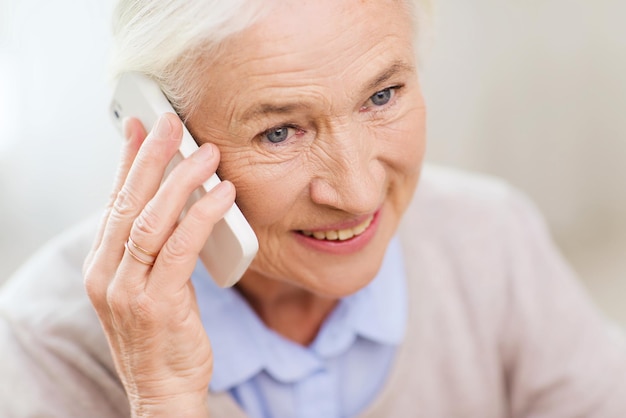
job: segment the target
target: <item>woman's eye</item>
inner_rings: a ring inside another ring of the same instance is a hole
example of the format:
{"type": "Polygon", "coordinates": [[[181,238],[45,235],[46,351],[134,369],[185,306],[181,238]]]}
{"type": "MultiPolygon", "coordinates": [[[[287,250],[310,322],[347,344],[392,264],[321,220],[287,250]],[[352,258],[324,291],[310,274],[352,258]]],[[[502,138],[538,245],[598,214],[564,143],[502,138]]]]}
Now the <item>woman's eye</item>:
{"type": "Polygon", "coordinates": [[[390,87],[385,89],[384,89],[375,93],[369,99],[374,106],[383,106],[387,104],[391,99],[394,95],[396,89],[390,87]]]}
{"type": "Polygon", "coordinates": [[[278,143],[282,142],[288,138],[289,131],[289,127],[279,127],[281,128],[274,129],[267,131],[264,135],[267,140],[273,143],[278,143]]]}

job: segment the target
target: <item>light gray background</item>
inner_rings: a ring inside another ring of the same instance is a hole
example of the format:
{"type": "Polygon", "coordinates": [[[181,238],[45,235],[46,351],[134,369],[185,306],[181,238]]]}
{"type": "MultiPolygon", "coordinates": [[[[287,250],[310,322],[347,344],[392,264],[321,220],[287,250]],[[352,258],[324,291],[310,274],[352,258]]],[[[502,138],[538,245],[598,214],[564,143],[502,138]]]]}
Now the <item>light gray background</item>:
{"type": "MultiPolygon", "coordinates": [[[[619,0],[506,0],[438,0],[432,45],[425,59],[422,81],[429,110],[429,160],[502,177],[526,192],[542,210],[560,247],[603,310],[626,326],[626,36],[626,2],[619,0]]],[[[110,92],[105,76],[111,3],[103,0],[0,0],[0,280],[8,276],[26,257],[59,231],[99,210],[106,201],[121,141],[108,120],[107,109],[110,92]]]]}

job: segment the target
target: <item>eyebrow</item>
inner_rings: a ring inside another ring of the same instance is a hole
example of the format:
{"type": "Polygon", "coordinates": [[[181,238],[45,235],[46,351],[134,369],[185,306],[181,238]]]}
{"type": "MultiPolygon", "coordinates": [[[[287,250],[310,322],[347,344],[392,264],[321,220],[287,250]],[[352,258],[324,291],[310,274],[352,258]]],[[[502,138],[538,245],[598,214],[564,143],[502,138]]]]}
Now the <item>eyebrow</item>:
{"type": "Polygon", "coordinates": [[[282,104],[279,105],[270,103],[262,103],[249,109],[242,115],[241,120],[244,122],[248,120],[271,115],[280,115],[291,114],[297,111],[309,108],[309,106],[303,103],[297,102],[292,103],[282,104]]]}
{"type": "MultiPolygon", "coordinates": [[[[270,103],[261,103],[250,108],[242,114],[240,121],[245,122],[252,119],[274,115],[282,115],[291,114],[301,110],[310,109],[309,105],[303,102],[293,102],[289,103],[278,104],[270,103]]],[[[391,65],[378,74],[369,81],[362,90],[363,94],[368,94],[398,74],[405,72],[410,72],[414,71],[414,66],[402,60],[396,60],[391,63],[391,65]]]]}
{"type": "Polygon", "coordinates": [[[405,72],[413,72],[415,68],[414,66],[404,61],[400,60],[396,60],[386,69],[380,73],[369,82],[363,90],[364,94],[376,89],[381,85],[387,82],[392,78],[398,74],[405,72]]]}

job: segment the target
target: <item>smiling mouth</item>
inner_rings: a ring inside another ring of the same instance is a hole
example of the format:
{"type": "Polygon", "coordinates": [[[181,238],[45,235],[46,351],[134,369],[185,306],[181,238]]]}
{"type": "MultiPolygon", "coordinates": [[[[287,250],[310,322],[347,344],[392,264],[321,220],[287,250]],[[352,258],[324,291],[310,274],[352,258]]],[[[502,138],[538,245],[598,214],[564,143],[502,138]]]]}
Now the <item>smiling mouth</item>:
{"type": "Polygon", "coordinates": [[[371,215],[362,222],[354,227],[345,229],[321,231],[310,231],[304,230],[298,231],[304,235],[318,240],[337,241],[345,241],[360,235],[367,230],[374,218],[374,215],[371,215]]]}

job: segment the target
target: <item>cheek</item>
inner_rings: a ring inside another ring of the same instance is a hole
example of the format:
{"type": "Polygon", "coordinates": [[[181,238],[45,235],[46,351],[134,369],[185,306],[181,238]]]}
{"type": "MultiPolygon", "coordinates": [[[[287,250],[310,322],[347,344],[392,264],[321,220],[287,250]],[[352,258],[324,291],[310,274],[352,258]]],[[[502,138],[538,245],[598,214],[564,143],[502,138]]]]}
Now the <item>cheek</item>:
{"type": "Polygon", "coordinates": [[[254,159],[254,151],[247,152],[239,150],[222,149],[222,160],[219,171],[221,177],[230,181],[235,185],[237,192],[237,203],[246,218],[260,238],[269,230],[275,228],[283,230],[287,227],[292,216],[292,209],[306,191],[308,186],[308,179],[302,168],[298,169],[295,162],[277,163],[261,163],[254,159]]]}
{"type": "Polygon", "coordinates": [[[425,128],[425,113],[423,108],[417,108],[406,114],[406,116],[385,128],[381,134],[381,159],[385,164],[391,170],[397,175],[404,177],[413,177],[419,174],[425,151],[425,142],[426,137],[425,128]]]}
{"type": "Polygon", "coordinates": [[[381,158],[387,172],[389,180],[389,201],[395,209],[397,216],[401,217],[411,200],[416,189],[420,174],[424,155],[426,134],[425,129],[425,113],[424,108],[414,108],[407,116],[386,128],[383,136],[381,158]]]}

